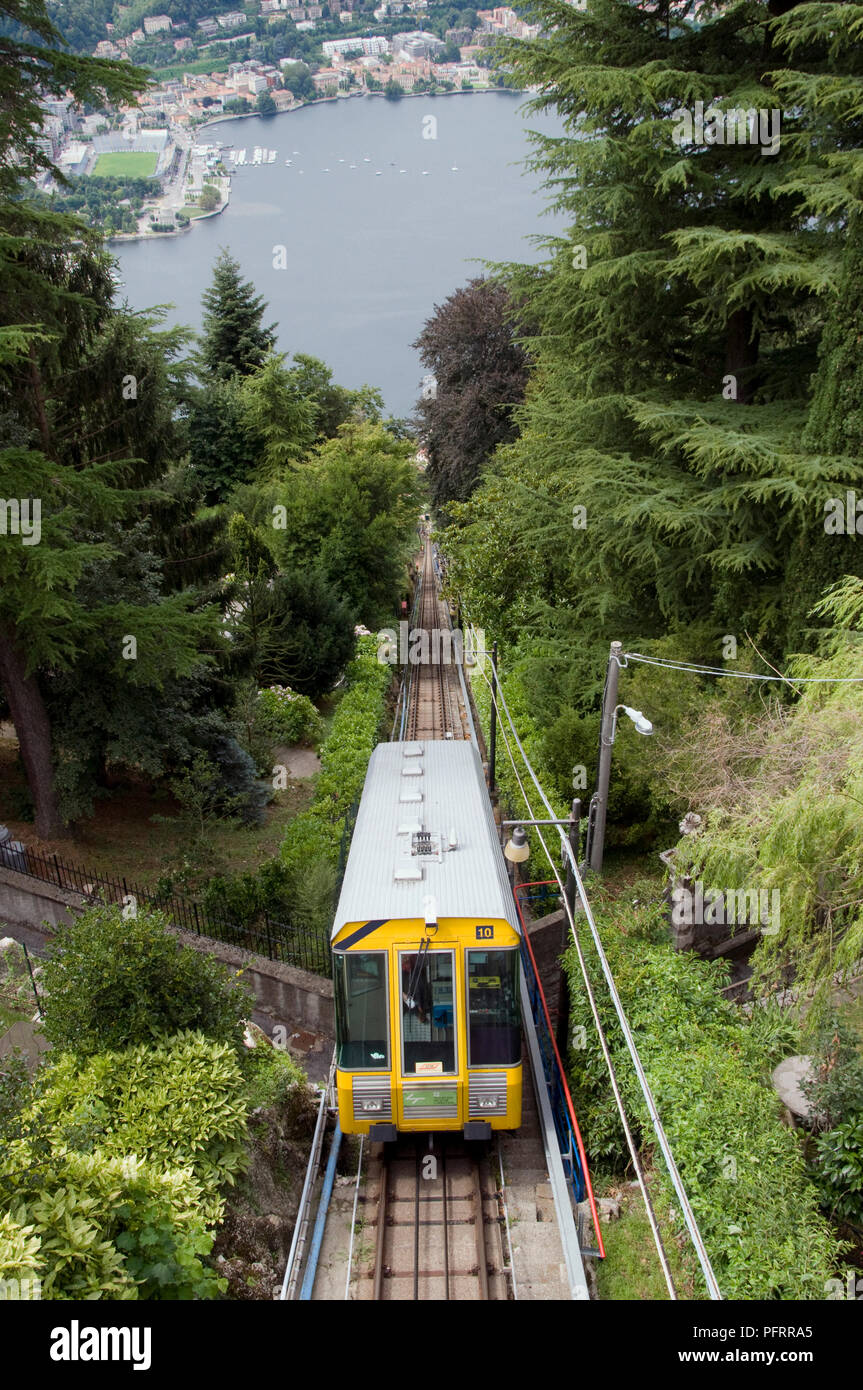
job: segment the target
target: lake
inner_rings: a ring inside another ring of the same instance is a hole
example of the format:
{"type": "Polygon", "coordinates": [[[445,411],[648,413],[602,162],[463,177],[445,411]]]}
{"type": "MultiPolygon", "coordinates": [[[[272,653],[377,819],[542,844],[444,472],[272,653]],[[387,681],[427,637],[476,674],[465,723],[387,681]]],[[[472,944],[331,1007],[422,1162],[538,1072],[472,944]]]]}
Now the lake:
{"type": "Polygon", "coordinates": [[[276,162],[236,170],[229,208],[180,237],[116,244],[113,250],[120,264],[121,294],[136,309],[172,302],[168,322],[200,327],[202,298],[220,247],[228,247],[270,307],[265,322],[279,322],[278,350],[309,353],[326,361],[339,384],[354,388],[367,383],[382,390],[388,412],[408,416],[419,397],[424,370],[411,344],[438,303],[481,271],[481,261],[538,261],[543,254],[526,238],[560,233],[564,223],[543,211],[548,201],[538,176],[524,173],[523,162],[532,150],[527,132],[562,133],[557,117],[524,114],[523,93],[490,92],[392,101],[369,97],[325,102],[266,119],[256,117],[213,124],[201,136],[244,147],[251,161],[255,145],[277,150],[276,162]]]}

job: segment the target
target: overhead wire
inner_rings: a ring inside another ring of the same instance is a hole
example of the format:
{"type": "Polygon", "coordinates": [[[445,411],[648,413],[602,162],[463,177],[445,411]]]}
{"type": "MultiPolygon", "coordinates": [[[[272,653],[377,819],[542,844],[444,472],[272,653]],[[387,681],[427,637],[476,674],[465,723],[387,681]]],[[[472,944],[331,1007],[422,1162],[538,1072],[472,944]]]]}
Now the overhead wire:
{"type": "Polygon", "coordinates": [[[763,681],[776,681],[789,684],[832,683],[863,683],[863,677],[804,677],[731,671],[726,668],[653,657],[638,653],[624,652],[619,663],[624,668],[629,660],[674,670],[710,676],[725,677],[763,681]]]}
{"type": "MultiPolygon", "coordinates": [[[[670,1178],[681,1207],[682,1215],[704,1275],[710,1297],[715,1300],[721,1299],[721,1292],[666,1135],[607,960],[574,854],[563,829],[558,827],[564,853],[569,860],[575,883],[614,1007],[670,1178]]],[[[551,818],[556,819],[555,812],[540,783],[523,747],[499,682],[497,688],[500,704],[485,673],[480,666],[480,673],[490,688],[495,708],[499,715],[502,708],[525,768],[551,818]]],[[[573,915],[563,895],[571,933],[576,946],[589,994],[590,990],[573,915]]],[[[506,736],[507,751],[526,804],[530,810],[530,802],[516,768],[506,736]]],[[[560,881],[556,867],[540,832],[539,837],[556,877],[560,881]]],[[[503,733],[503,717],[499,724],[503,733]]]]}

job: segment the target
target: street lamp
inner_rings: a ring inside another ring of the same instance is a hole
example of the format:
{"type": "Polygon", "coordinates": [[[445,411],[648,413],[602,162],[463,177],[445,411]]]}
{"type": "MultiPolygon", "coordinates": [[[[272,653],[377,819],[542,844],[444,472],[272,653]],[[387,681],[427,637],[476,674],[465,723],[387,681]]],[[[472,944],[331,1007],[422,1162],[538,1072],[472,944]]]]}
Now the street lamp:
{"type": "Polygon", "coordinates": [[[523,825],[517,824],[510,839],[504,849],[504,857],[513,864],[525,862],[528,858],[530,853],[530,846],[523,825]]]}
{"type": "Polygon", "coordinates": [[[613,745],[616,729],[616,724],[618,711],[623,711],[633,723],[637,732],[643,735],[650,735],[654,732],[652,724],[641,711],[619,704],[615,709],[613,714],[612,729],[610,741],[613,745]]]}

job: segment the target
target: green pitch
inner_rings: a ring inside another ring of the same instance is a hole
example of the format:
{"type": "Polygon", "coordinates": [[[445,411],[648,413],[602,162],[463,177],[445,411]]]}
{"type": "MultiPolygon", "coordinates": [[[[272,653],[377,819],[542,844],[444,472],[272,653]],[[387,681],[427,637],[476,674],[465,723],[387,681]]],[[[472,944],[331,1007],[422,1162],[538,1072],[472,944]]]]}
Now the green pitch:
{"type": "Polygon", "coordinates": [[[129,152],[106,153],[98,156],[93,172],[94,176],[114,176],[151,177],[155,172],[158,161],[158,153],[150,151],[131,151],[129,152]]]}

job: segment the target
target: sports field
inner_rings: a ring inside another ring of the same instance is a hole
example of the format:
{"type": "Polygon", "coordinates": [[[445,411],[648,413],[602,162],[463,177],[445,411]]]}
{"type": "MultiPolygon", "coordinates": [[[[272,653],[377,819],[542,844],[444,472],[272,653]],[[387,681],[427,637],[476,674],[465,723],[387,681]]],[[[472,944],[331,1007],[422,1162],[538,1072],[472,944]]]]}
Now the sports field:
{"type": "Polygon", "coordinates": [[[155,173],[158,161],[158,153],[151,151],[122,151],[124,152],[105,153],[98,156],[93,172],[95,177],[108,176],[149,177],[155,173]]]}

